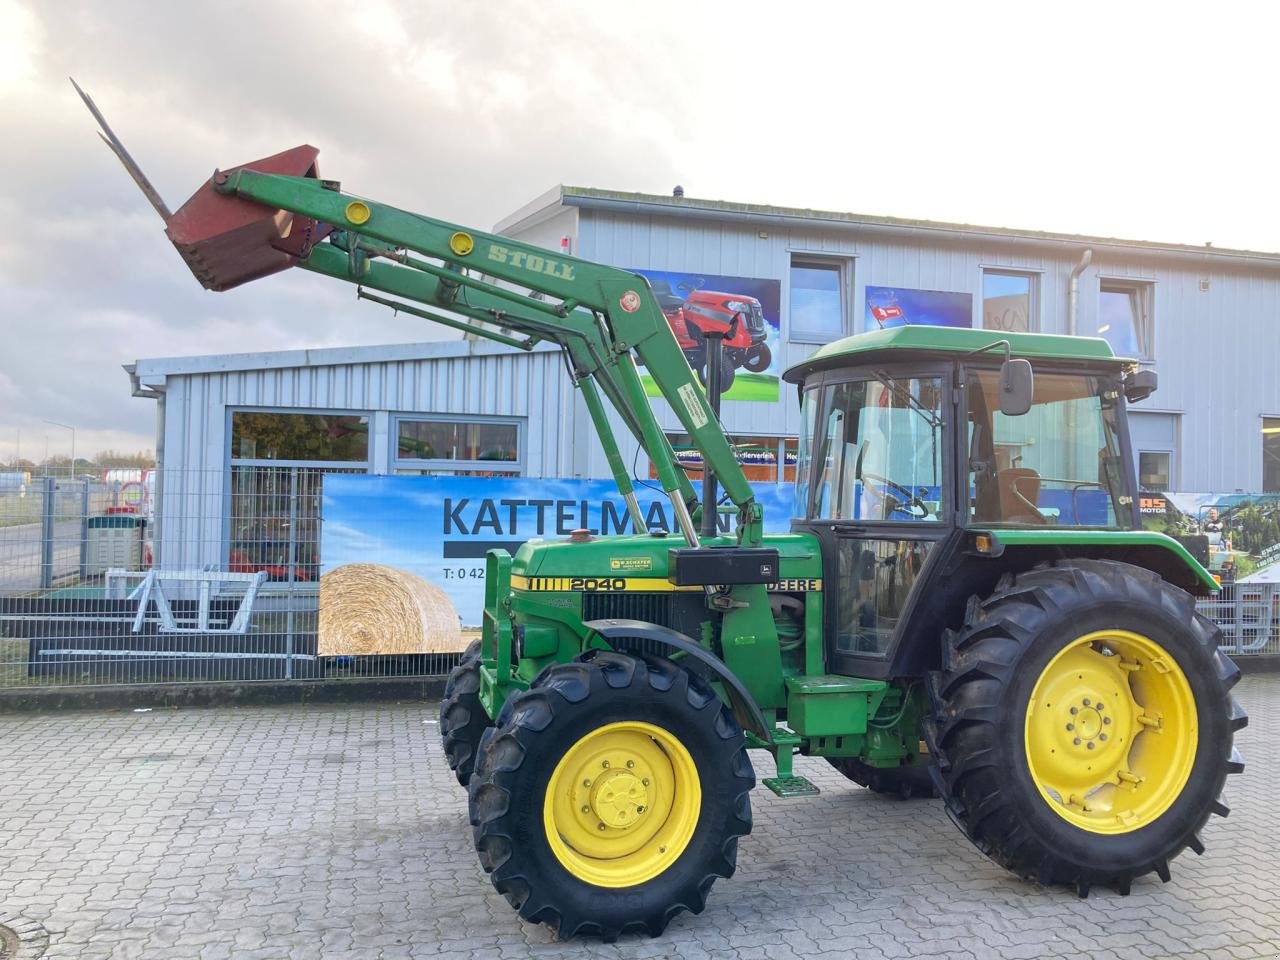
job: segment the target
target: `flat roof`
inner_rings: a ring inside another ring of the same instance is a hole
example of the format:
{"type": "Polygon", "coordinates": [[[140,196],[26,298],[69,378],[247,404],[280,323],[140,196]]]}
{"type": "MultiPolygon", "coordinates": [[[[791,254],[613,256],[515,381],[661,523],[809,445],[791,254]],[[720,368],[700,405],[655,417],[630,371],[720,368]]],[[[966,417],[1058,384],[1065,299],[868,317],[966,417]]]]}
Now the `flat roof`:
{"type": "Polygon", "coordinates": [[[1208,260],[1244,262],[1280,268],[1280,253],[1201,245],[1195,245],[918,219],[752,203],[660,195],[577,186],[563,185],[552,189],[498,223],[495,229],[499,233],[544,219],[548,207],[564,206],[601,209],[622,213],[727,220],[784,222],[841,229],[879,230],[901,235],[945,237],[956,239],[997,239],[1008,242],[1058,246],[1117,248],[1208,260]]]}
{"type": "MultiPolygon", "coordinates": [[[[140,359],[124,368],[144,384],[161,384],[166,376],[234,372],[238,371],[412,361],[518,353],[523,352],[488,340],[470,340],[464,338],[455,340],[324,348],[140,359]]],[[[553,343],[539,343],[530,352],[535,353],[558,349],[553,343]]]]}

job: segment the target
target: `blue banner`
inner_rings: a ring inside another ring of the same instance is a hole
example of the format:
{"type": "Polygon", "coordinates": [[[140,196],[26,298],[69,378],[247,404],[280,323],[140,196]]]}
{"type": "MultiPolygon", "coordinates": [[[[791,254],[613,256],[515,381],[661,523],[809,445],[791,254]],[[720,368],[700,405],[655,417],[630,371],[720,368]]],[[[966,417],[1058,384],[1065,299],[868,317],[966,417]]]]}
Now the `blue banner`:
{"type": "MultiPolygon", "coordinates": [[[[321,544],[322,573],[350,563],[380,564],[413,573],[447,591],[465,626],[479,625],[483,606],[484,555],[492,547],[514,552],[528,540],[563,538],[579,527],[600,535],[636,533],[623,500],[611,480],[398,476],[326,474],[323,481],[321,544]]],[[[751,485],[763,507],[768,532],[789,530],[793,487],[786,484],[762,483],[751,485]]],[[[647,528],[675,529],[669,501],[659,489],[647,486],[636,489],[647,528]]],[[[721,516],[722,527],[728,532],[731,516],[721,516]]]]}
{"type": "Polygon", "coordinates": [[[967,293],[870,286],[866,288],[864,331],[909,325],[927,325],[966,328],[972,327],[972,295],[967,293]]]}

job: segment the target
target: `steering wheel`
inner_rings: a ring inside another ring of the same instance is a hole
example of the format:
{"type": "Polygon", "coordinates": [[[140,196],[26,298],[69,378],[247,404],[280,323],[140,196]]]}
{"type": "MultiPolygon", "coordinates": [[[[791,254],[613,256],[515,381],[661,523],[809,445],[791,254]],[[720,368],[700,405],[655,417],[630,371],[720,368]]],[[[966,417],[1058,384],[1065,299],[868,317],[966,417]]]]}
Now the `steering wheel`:
{"type": "Polygon", "coordinates": [[[907,513],[910,518],[916,520],[928,519],[932,515],[928,506],[916,493],[906,486],[883,476],[869,472],[863,471],[861,475],[864,490],[870,492],[886,505],[883,518],[888,520],[890,514],[897,512],[907,513]],[[866,484],[867,479],[879,483],[902,495],[901,497],[882,494],[873,490],[866,484]]]}

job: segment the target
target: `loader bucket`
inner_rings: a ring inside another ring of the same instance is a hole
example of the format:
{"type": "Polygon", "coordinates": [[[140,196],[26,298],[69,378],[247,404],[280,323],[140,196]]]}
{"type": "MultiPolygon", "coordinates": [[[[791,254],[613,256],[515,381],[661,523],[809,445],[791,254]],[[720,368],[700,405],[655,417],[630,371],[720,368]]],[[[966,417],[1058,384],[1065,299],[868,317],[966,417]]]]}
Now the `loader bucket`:
{"type": "Polygon", "coordinates": [[[200,283],[207,289],[222,291],[293,266],[330,228],[306,217],[263,206],[251,201],[218,193],[214,187],[237,169],[247,168],[258,172],[317,178],[317,149],[308,145],[301,146],[215,174],[166,221],[166,233],[200,283]]]}
{"type": "Polygon", "coordinates": [[[71,78],[73,87],[101,128],[99,134],[164,221],[166,233],[204,288],[220,292],[290,267],[309,254],[312,245],[332,231],[332,227],[307,217],[216,192],[215,186],[237,170],[247,168],[262,173],[317,178],[317,148],[305,144],[228,170],[216,172],[178,211],[172,212],[112,129],[91,97],[71,78]]]}

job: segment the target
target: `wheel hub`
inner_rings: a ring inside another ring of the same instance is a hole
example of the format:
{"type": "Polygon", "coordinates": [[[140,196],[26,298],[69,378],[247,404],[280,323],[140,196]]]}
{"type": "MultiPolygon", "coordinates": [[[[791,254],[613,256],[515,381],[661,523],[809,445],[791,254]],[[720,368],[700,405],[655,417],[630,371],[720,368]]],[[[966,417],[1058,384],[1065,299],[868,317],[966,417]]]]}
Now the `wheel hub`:
{"type": "Polygon", "coordinates": [[[1143,826],[1162,814],[1179,795],[1190,774],[1197,738],[1194,699],[1185,676],[1164,650],[1150,638],[1124,631],[1102,631],[1079,638],[1062,649],[1046,666],[1037,681],[1026,714],[1026,748],[1029,770],[1041,793],[1064,819],[1092,832],[1121,833],[1143,826]]]}
{"type": "Polygon", "coordinates": [[[608,827],[622,830],[635,826],[649,808],[650,798],[646,781],[628,769],[616,769],[605,773],[596,780],[591,789],[589,805],[593,814],[608,827]]]}

